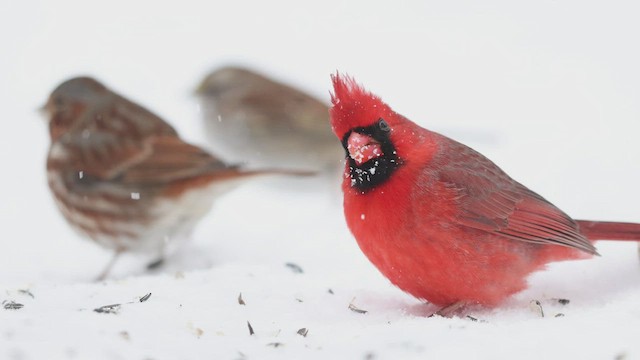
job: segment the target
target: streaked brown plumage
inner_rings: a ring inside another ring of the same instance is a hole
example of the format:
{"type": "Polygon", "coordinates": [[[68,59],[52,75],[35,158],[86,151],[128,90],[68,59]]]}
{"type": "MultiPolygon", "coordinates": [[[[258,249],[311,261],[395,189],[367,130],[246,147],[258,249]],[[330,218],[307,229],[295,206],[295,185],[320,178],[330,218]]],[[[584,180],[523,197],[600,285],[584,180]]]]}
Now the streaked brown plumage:
{"type": "MultiPolygon", "coordinates": [[[[181,140],[175,130],[160,118],[146,109],[116,94],[91,77],[77,77],[64,82],[52,92],[45,107],[49,120],[51,143],[47,160],[48,183],[58,206],[64,217],[78,233],[119,254],[125,251],[162,254],[167,243],[176,240],[186,238],[196,224],[209,210],[215,198],[233,187],[239,179],[270,171],[244,171],[234,166],[229,166],[203,150],[181,140]]],[[[108,266],[103,275],[110,271],[108,266]]]]}
{"type": "Polygon", "coordinates": [[[207,133],[213,150],[228,161],[241,162],[256,166],[284,166],[288,168],[304,169],[322,172],[328,169],[336,171],[332,175],[340,171],[344,154],[340,144],[333,135],[328,122],[328,105],[297,89],[271,79],[245,68],[229,66],[214,71],[204,79],[197,90],[207,133]]]}

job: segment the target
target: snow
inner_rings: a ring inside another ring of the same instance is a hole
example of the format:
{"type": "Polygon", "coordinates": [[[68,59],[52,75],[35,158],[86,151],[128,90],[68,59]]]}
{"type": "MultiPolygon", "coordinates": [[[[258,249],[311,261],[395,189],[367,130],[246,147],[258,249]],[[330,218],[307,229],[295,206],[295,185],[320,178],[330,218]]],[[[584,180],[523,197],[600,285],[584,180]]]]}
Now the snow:
{"type": "Polygon", "coordinates": [[[337,69],[352,75],[405,116],[466,143],[493,159],[513,176],[577,218],[640,221],[640,148],[636,142],[640,127],[640,56],[637,2],[540,1],[527,4],[497,0],[440,2],[412,1],[398,3],[355,1],[183,2],[178,6],[149,1],[92,3],[67,0],[0,3],[0,35],[5,50],[0,58],[0,98],[6,133],[0,140],[0,155],[4,166],[0,213],[3,235],[0,263],[0,359],[426,359],[541,359],[640,359],[640,270],[635,243],[599,242],[600,258],[555,264],[530,278],[530,287],[495,309],[472,309],[469,314],[478,319],[425,317],[435,310],[390,285],[361,254],[344,223],[337,185],[320,181],[267,178],[243,185],[219,200],[185,245],[159,270],[145,272],[146,258],[124,255],[108,282],[92,282],[112,254],[76,236],[62,219],[47,188],[44,162],[48,145],[47,128],[37,111],[53,88],[71,75],[89,74],[166,118],[190,141],[204,145],[195,99],[190,95],[201,78],[216,66],[239,61],[328,99],[329,75],[337,69]],[[117,313],[97,313],[93,309],[122,303],[117,313]],[[530,302],[539,300],[545,317],[530,302]],[[297,264],[304,272],[296,273],[287,263],[297,264]],[[249,336],[248,321],[256,334],[249,336]]]}

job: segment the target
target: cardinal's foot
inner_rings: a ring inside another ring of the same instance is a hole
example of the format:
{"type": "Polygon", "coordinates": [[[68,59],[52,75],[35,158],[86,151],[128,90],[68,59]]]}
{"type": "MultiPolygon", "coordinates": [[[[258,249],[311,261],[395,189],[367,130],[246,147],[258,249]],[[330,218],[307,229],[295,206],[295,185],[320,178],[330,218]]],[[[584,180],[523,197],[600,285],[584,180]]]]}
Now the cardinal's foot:
{"type": "Polygon", "coordinates": [[[436,312],[429,316],[429,317],[438,316],[449,318],[453,317],[455,315],[460,315],[460,313],[462,313],[465,308],[467,304],[465,301],[460,301],[453,303],[442,308],[436,312]]]}

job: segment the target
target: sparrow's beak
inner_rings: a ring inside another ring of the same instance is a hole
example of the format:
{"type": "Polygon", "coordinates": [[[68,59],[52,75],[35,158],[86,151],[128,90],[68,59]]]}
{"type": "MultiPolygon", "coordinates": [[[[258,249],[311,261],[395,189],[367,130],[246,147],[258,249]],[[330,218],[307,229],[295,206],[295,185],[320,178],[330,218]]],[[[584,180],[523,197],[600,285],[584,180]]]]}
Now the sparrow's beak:
{"type": "Polygon", "coordinates": [[[200,84],[199,86],[192,90],[191,95],[191,96],[196,97],[200,96],[203,94],[204,90],[203,88],[204,84],[200,84]]]}
{"type": "Polygon", "coordinates": [[[208,79],[204,79],[192,92],[192,96],[193,96],[197,97],[206,95],[211,92],[210,86],[208,85],[207,80],[208,79]]]}
{"type": "Polygon", "coordinates": [[[45,104],[35,109],[42,117],[46,119],[47,118],[49,114],[47,105],[45,102],[45,104]]]}
{"type": "Polygon", "coordinates": [[[347,150],[351,158],[359,165],[361,165],[372,159],[378,158],[383,155],[380,143],[371,137],[354,131],[352,132],[347,140],[347,150]]]}

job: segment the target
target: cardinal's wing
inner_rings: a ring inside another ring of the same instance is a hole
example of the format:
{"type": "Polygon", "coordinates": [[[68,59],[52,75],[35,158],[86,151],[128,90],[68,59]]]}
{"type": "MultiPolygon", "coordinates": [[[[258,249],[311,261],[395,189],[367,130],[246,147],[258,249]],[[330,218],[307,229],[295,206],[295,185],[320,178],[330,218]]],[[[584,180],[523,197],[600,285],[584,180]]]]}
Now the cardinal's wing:
{"type": "Polygon", "coordinates": [[[435,159],[439,164],[437,172],[438,181],[453,193],[458,211],[457,222],[461,225],[494,233],[513,240],[544,244],[553,244],[571,247],[596,255],[595,247],[580,233],[574,220],[542,197],[512,179],[491,161],[479,153],[461,144],[453,142],[435,159]]]}

